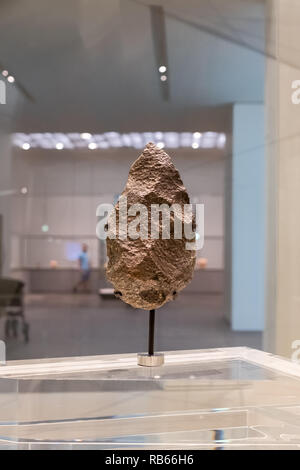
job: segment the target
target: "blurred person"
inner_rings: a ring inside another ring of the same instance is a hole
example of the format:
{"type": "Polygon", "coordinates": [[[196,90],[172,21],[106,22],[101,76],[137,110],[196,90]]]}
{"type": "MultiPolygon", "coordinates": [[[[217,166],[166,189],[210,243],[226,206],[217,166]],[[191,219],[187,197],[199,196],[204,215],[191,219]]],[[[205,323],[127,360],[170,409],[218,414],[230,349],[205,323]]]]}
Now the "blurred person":
{"type": "Polygon", "coordinates": [[[79,267],[80,273],[80,279],[78,283],[74,286],[73,291],[75,294],[80,288],[80,290],[88,292],[90,291],[89,286],[89,280],[91,271],[89,257],[87,251],[88,253],[88,245],[84,243],[82,245],[82,250],[78,258],[79,267]]]}

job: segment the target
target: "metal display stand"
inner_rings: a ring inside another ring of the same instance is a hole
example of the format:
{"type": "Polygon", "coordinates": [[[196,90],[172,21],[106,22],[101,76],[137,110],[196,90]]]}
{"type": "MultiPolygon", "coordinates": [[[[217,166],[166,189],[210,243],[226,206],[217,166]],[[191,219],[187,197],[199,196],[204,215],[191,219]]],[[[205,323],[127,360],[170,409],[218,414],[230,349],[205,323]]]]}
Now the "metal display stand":
{"type": "Polygon", "coordinates": [[[155,320],[155,309],[149,311],[149,322],[148,345],[148,353],[138,353],[137,357],[137,361],[138,365],[148,367],[156,367],[164,365],[164,355],[161,353],[154,353],[154,342],[155,320]]]}

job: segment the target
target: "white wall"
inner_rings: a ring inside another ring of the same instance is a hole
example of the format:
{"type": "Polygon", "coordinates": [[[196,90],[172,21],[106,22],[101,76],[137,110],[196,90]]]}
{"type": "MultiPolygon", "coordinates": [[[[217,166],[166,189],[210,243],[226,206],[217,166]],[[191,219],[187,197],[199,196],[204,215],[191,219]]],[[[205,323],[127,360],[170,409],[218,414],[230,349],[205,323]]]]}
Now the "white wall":
{"type": "Polygon", "coordinates": [[[233,330],[263,330],[264,326],[265,252],[265,164],[264,123],[264,106],[260,104],[235,104],[233,110],[233,141],[232,164],[232,235],[231,250],[232,258],[231,269],[232,273],[231,280],[231,322],[233,330]]]}
{"type": "Polygon", "coordinates": [[[10,256],[11,252],[10,247],[11,228],[10,224],[11,220],[11,196],[14,191],[14,187],[12,175],[12,159],[11,136],[10,138],[12,120],[14,115],[14,111],[20,97],[18,90],[15,86],[10,86],[0,78],[0,80],[6,85],[6,104],[0,104],[0,214],[2,218],[2,234],[0,234],[0,238],[2,237],[0,248],[1,252],[0,271],[0,275],[7,276],[9,275],[11,261],[10,260],[10,256]]]}
{"type": "MultiPolygon", "coordinates": [[[[15,150],[13,157],[13,181],[16,188],[28,187],[28,194],[15,196],[13,200],[12,221],[13,232],[12,245],[12,267],[48,267],[51,260],[57,260],[61,267],[75,265],[67,260],[65,254],[65,243],[69,241],[86,241],[91,248],[92,262],[94,266],[98,266],[98,242],[95,235],[97,204],[104,202],[113,202],[115,196],[122,191],[126,183],[130,166],[140,152],[135,150],[118,150],[85,152],[32,150],[28,151],[15,150]],[[43,224],[49,225],[49,231],[46,235],[40,230],[43,224]]],[[[224,181],[224,152],[220,150],[208,150],[183,150],[170,152],[175,164],[179,170],[192,201],[205,204],[205,245],[200,255],[208,258],[208,267],[223,269],[223,203],[224,181]]]]}
{"type": "Polygon", "coordinates": [[[299,212],[300,190],[300,105],[292,103],[292,81],[299,79],[300,58],[297,52],[300,42],[300,2],[296,0],[267,1],[268,10],[267,14],[268,22],[267,49],[270,55],[267,61],[266,76],[266,105],[267,115],[266,124],[267,152],[267,189],[268,193],[267,234],[268,245],[267,260],[267,287],[266,320],[264,336],[264,348],[268,351],[299,362],[300,326],[300,317],[299,313],[300,301],[300,229],[299,212]]]}
{"type": "Polygon", "coordinates": [[[1,241],[0,252],[0,275],[7,276],[9,272],[10,260],[9,238],[10,236],[10,221],[11,193],[12,189],[11,184],[11,164],[10,139],[8,134],[1,129],[0,132],[0,203],[1,227],[2,226],[0,235],[1,241]]]}

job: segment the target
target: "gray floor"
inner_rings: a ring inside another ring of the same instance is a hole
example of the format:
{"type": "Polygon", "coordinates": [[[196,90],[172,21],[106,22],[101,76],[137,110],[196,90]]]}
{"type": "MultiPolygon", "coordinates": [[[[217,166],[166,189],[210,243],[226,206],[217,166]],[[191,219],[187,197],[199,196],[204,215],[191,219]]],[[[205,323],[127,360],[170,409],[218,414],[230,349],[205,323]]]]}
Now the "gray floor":
{"type": "MultiPolygon", "coordinates": [[[[10,339],[7,343],[7,360],[82,355],[106,354],[145,351],[147,342],[148,312],[136,310],[124,304],[121,300],[113,299],[102,300],[97,295],[67,295],[47,294],[45,295],[31,295],[26,297],[26,312],[27,318],[30,323],[30,342],[25,345],[21,337],[17,339],[10,339]]],[[[182,293],[177,299],[157,311],[156,320],[156,349],[161,350],[191,349],[210,348],[228,346],[246,346],[261,349],[262,333],[254,332],[232,332],[223,318],[223,297],[219,295],[210,295],[182,293]]],[[[3,319],[0,331],[3,339],[3,319]]]]}

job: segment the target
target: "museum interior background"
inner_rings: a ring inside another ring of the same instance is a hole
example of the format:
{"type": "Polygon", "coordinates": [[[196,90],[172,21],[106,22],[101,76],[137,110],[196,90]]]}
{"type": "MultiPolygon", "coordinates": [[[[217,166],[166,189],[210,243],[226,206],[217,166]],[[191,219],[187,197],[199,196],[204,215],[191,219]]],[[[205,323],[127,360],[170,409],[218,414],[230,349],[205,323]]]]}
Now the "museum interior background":
{"type": "MultiPolygon", "coordinates": [[[[296,1],[230,0],[151,0],[65,0],[46,2],[9,0],[0,3],[0,66],[6,93],[6,104],[0,104],[1,141],[0,152],[1,276],[25,281],[25,313],[30,326],[30,341],[26,344],[21,336],[7,340],[8,359],[19,359],[143,351],[146,346],[147,312],[135,310],[116,299],[99,296],[99,289],[109,287],[105,279],[105,246],[96,237],[96,208],[100,202],[114,202],[125,186],[130,166],[149,139],[164,146],[179,170],[192,201],[205,205],[205,246],[197,255],[199,260],[192,283],[182,292],[177,300],[164,306],[157,314],[157,348],[162,350],[246,346],[262,349],[289,357],[292,353],[291,344],[300,337],[299,302],[298,192],[299,180],[297,107],[291,104],[291,81],[297,78],[297,19],[300,15],[296,1]],[[92,265],[91,292],[73,294],[72,289],[78,278],[78,251],[82,242],[88,243],[92,265]]],[[[0,332],[3,340],[5,319],[2,314],[0,332]]]]}

